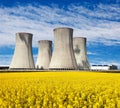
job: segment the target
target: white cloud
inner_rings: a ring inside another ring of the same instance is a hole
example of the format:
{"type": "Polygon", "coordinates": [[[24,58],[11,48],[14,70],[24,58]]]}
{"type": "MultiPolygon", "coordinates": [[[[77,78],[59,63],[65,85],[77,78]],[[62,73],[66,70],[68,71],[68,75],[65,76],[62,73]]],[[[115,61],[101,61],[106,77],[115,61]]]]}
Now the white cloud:
{"type": "Polygon", "coordinates": [[[69,8],[71,11],[76,13],[81,14],[84,16],[88,16],[90,18],[100,18],[101,19],[102,17],[102,20],[106,19],[115,20],[119,20],[120,18],[120,16],[118,15],[120,12],[120,8],[117,4],[113,4],[109,5],[100,4],[96,6],[95,5],[93,11],[89,10],[91,9],[85,8],[83,6],[75,5],[71,5],[69,8]]]}
{"type": "Polygon", "coordinates": [[[89,51],[87,51],[87,55],[99,55],[97,53],[89,51]]]}
{"type": "Polygon", "coordinates": [[[2,41],[0,41],[0,45],[14,45],[15,43],[15,33],[18,32],[23,32],[21,31],[29,32],[34,34],[33,41],[33,45],[36,46],[38,40],[45,39],[53,40],[53,29],[56,27],[60,27],[65,26],[74,28],[74,36],[83,36],[87,37],[89,42],[98,42],[98,41],[103,43],[106,45],[120,45],[120,25],[118,21],[116,20],[120,20],[120,9],[118,5],[106,5],[100,4],[93,10],[88,9],[80,5],[72,5],[66,8],[68,9],[61,9],[55,6],[54,7],[50,6],[44,6],[40,5],[36,7],[31,5],[25,6],[19,6],[10,8],[4,7],[5,8],[0,7],[0,37],[2,41]],[[103,38],[101,39],[99,41],[99,38],[103,38]],[[116,41],[111,41],[113,40],[118,40],[116,41]]]}

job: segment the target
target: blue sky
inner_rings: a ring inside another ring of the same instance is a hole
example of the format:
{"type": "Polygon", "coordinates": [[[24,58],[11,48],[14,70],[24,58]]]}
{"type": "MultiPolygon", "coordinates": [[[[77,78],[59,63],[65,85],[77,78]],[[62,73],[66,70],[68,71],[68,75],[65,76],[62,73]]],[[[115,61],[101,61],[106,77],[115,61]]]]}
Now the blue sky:
{"type": "Polygon", "coordinates": [[[33,48],[34,58],[36,62],[37,52],[37,45],[38,45],[37,41],[45,39],[54,40],[53,31],[54,28],[59,27],[70,27],[74,29],[74,33],[73,35],[74,37],[78,37],[82,36],[87,38],[87,52],[89,61],[91,65],[94,64],[110,64],[108,65],[114,64],[119,66],[120,69],[120,0],[98,0],[100,1],[94,0],[59,0],[61,1],[55,0],[26,0],[14,0],[10,1],[6,0],[0,0],[0,65],[9,65],[11,61],[14,50],[15,44],[15,33],[20,32],[28,32],[33,33],[33,48]]]}

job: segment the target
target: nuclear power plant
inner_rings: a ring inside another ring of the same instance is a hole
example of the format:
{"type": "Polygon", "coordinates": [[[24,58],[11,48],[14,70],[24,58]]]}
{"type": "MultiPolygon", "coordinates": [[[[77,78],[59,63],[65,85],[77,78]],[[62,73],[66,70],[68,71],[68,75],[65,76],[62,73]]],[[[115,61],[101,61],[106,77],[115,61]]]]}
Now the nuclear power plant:
{"type": "Polygon", "coordinates": [[[74,55],[73,46],[73,29],[71,28],[57,28],[55,29],[54,30],[54,49],[51,60],[50,64],[49,69],[77,69],[77,65],[76,60],[74,55]]]}
{"type": "Polygon", "coordinates": [[[51,62],[52,50],[52,41],[46,40],[41,40],[38,42],[39,46],[38,51],[38,55],[36,63],[36,68],[39,69],[48,69],[49,68],[50,60],[51,62]]]}
{"type": "Polygon", "coordinates": [[[9,68],[12,69],[27,69],[25,68],[30,69],[35,68],[34,63],[32,51],[32,36],[34,36],[30,33],[26,33],[20,32],[22,33],[16,33],[16,44],[14,54],[12,60],[12,61],[9,68]]]}
{"type": "Polygon", "coordinates": [[[45,70],[43,71],[50,70],[92,70],[90,71],[97,70],[117,70],[117,66],[112,64],[113,65],[94,65],[90,66],[87,56],[87,50],[86,48],[87,38],[83,37],[74,37],[73,39],[73,30],[72,28],[64,27],[59,27],[61,28],[56,28],[53,30],[54,36],[53,48],[52,45],[52,41],[48,40],[42,40],[38,41],[38,53],[36,63],[35,65],[34,62],[32,50],[32,42],[33,34],[29,33],[22,32],[16,33],[16,44],[12,60],[10,66],[0,66],[0,69],[9,69],[9,71],[13,71],[14,68],[14,71],[21,69],[20,71],[23,71],[24,69],[30,71],[45,70]]]}
{"type": "Polygon", "coordinates": [[[32,36],[34,36],[30,33],[16,33],[16,45],[12,61],[9,68],[12,69],[29,69],[33,68],[33,70],[36,66],[36,69],[40,69],[61,70],[74,70],[78,69],[83,70],[90,69],[90,66],[87,58],[86,47],[86,38],[80,37],[73,38],[73,29],[71,28],[64,27],[62,28],[56,28],[52,31],[54,31],[54,49],[52,53],[52,41],[46,40],[42,40],[38,41],[38,55],[35,67],[34,64],[34,63],[32,51],[32,36]]]}
{"type": "Polygon", "coordinates": [[[73,39],[73,47],[76,60],[78,69],[82,70],[86,70],[90,69],[90,67],[87,57],[86,44],[86,38],[82,37],[76,37],[74,38],[73,39]]]}

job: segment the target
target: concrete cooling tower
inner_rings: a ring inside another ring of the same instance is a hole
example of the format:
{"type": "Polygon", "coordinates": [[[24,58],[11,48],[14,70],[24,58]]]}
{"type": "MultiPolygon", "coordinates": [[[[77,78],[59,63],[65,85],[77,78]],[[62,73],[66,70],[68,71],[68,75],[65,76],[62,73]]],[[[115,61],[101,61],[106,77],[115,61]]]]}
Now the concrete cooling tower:
{"type": "Polygon", "coordinates": [[[14,53],[11,64],[10,63],[10,68],[15,68],[20,69],[29,68],[27,69],[31,68],[35,68],[34,63],[32,51],[32,37],[33,35],[29,33],[16,33],[16,44],[14,53]]]}
{"type": "Polygon", "coordinates": [[[86,38],[80,37],[77,37],[73,38],[73,47],[76,60],[78,68],[79,69],[84,69],[82,70],[90,69],[90,66],[87,58],[86,47],[86,38]]]}
{"type": "Polygon", "coordinates": [[[73,29],[71,28],[58,28],[54,29],[54,49],[51,60],[50,64],[49,69],[77,69],[77,65],[74,54],[73,49],[73,29]]]}
{"type": "Polygon", "coordinates": [[[36,68],[44,69],[48,69],[49,67],[50,62],[52,54],[52,41],[44,40],[42,40],[38,42],[39,44],[38,55],[36,64],[36,68]]]}

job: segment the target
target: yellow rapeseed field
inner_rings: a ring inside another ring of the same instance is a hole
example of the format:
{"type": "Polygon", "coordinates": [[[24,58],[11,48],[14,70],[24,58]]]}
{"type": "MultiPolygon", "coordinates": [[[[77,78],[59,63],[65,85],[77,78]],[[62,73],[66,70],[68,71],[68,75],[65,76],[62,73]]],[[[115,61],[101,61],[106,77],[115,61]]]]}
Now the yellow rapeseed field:
{"type": "Polygon", "coordinates": [[[82,72],[29,72],[21,73],[0,73],[0,108],[120,108],[120,74],[116,73],[112,73],[82,72]]]}

